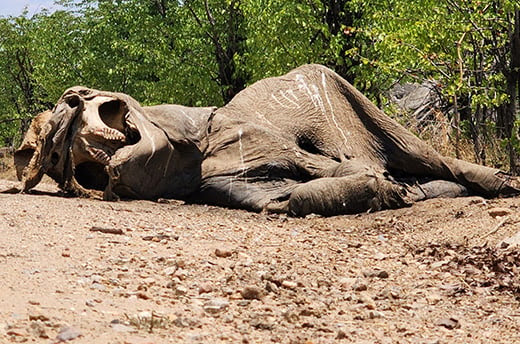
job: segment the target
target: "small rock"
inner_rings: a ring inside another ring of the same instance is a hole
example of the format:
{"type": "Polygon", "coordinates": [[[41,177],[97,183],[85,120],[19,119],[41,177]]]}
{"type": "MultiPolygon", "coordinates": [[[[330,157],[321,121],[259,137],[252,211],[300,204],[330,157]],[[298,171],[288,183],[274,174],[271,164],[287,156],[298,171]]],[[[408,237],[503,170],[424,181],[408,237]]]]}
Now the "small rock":
{"type": "Polygon", "coordinates": [[[355,320],[364,321],[367,319],[367,316],[364,312],[358,311],[358,313],[353,316],[354,321],[355,320]]]}
{"type": "Polygon", "coordinates": [[[469,204],[472,205],[476,205],[474,204],[481,205],[486,205],[488,203],[487,200],[481,197],[476,197],[476,199],[470,199],[469,204]]]}
{"type": "Polygon", "coordinates": [[[120,279],[116,278],[109,278],[108,282],[112,285],[115,286],[120,286],[122,283],[120,279]]]}
{"type": "Polygon", "coordinates": [[[440,344],[442,343],[440,339],[436,339],[426,342],[426,344],[440,344]]]}
{"type": "Polygon", "coordinates": [[[67,247],[66,249],[63,250],[65,251],[62,251],[62,257],[70,257],[70,251],[67,247]]]}
{"type": "Polygon", "coordinates": [[[433,293],[426,296],[426,299],[430,305],[435,305],[439,303],[442,299],[442,297],[441,295],[436,293],[433,293]]]}
{"type": "Polygon", "coordinates": [[[262,298],[263,294],[263,291],[259,288],[255,286],[246,286],[241,292],[241,296],[245,299],[251,300],[256,299],[258,300],[262,298]]]}
{"type": "Polygon", "coordinates": [[[446,328],[452,330],[450,329],[455,329],[460,327],[460,323],[459,322],[456,318],[451,317],[449,318],[444,318],[437,321],[436,325],[445,327],[446,328]]]}
{"type": "Polygon", "coordinates": [[[190,327],[190,324],[188,318],[179,316],[173,322],[174,325],[181,328],[185,328],[190,327]]]}
{"type": "Polygon", "coordinates": [[[370,310],[368,313],[368,317],[369,319],[373,319],[384,318],[385,317],[384,313],[381,312],[376,310],[370,310]]]}
{"type": "Polygon", "coordinates": [[[66,326],[65,326],[60,329],[60,330],[56,338],[57,342],[64,342],[72,340],[77,338],[81,336],[82,334],[80,331],[75,328],[66,326]]]}
{"type": "Polygon", "coordinates": [[[339,289],[343,291],[346,291],[352,288],[352,287],[356,281],[356,279],[352,278],[343,277],[338,280],[339,289]]]}
{"type": "Polygon", "coordinates": [[[226,295],[230,295],[234,294],[235,290],[231,288],[227,287],[226,287],[222,289],[222,293],[226,295]]]}
{"type": "Polygon", "coordinates": [[[40,273],[40,270],[38,269],[32,269],[28,270],[24,270],[23,273],[25,274],[32,275],[40,273]]]}
{"type": "Polygon", "coordinates": [[[247,267],[251,266],[253,263],[253,261],[250,256],[241,252],[239,253],[238,254],[238,264],[247,267]]]}
{"type": "Polygon", "coordinates": [[[138,299],[147,300],[151,299],[150,298],[150,296],[143,292],[139,292],[135,294],[138,299]]]}
{"type": "Polygon", "coordinates": [[[488,210],[488,214],[492,217],[495,218],[504,216],[509,215],[512,213],[511,209],[505,208],[496,207],[488,210]]]}
{"type": "Polygon", "coordinates": [[[185,280],[189,275],[189,272],[181,268],[179,268],[174,274],[174,276],[181,280],[185,280]]]}
{"type": "Polygon", "coordinates": [[[332,284],[329,280],[323,279],[318,279],[316,282],[318,288],[324,288],[322,287],[329,288],[333,285],[332,284]]]}
{"type": "Polygon", "coordinates": [[[291,323],[295,323],[299,321],[300,317],[297,313],[292,310],[288,310],[288,311],[282,313],[283,318],[288,322],[291,323]]]}
{"type": "Polygon", "coordinates": [[[213,291],[213,286],[209,283],[202,283],[199,287],[198,291],[200,295],[201,294],[209,293],[213,291]]]}
{"type": "Polygon", "coordinates": [[[386,238],[384,234],[379,234],[377,238],[378,238],[379,241],[384,241],[382,242],[388,241],[388,240],[387,236],[386,238]]]}
{"type": "Polygon", "coordinates": [[[336,339],[344,339],[348,338],[347,334],[343,330],[339,330],[336,336],[336,339]]]}
{"type": "Polygon", "coordinates": [[[242,335],[246,335],[250,333],[250,329],[248,325],[244,323],[237,325],[237,329],[242,335]]]}
{"type": "Polygon", "coordinates": [[[173,274],[177,271],[178,267],[174,266],[170,267],[169,267],[163,270],[163,274],[168,276],[175,275],[173,274]]]}
{"type": "Polygon", "coordinates": [[[178,269],[179,268],[185,269],[187,265],[185,260],[181,259],[176,259],[178,260],[174,260],[176,261],[174,262],[178,269]]]}
{"type": "Polygon", "coordinates": [[[223,258],[227,258],[232,256],[233,255],[233,251],[229,249],[225,248],[217,248],[215,251],[215,255],[218,257],[223,258]]]}
{"type": "Polygon", "coordinates": [[[361,292],[358,298],[358,302],[363,303],[367,309],[368,309],[372,310],[376,308],[376,304],[374,300],[368,294],[364,292],[361,292]]]}
{"type": "Polygon", "coordinates": [[[148,311],[142,311],[137,314],[137,319],[144,322],[149,321],[151,321],[153,317],[153,313],[148,311]]]}
{"type": "Polygon", "coordinates": [[[367,283],[361,280],[356,280],[356,282],[352,285],[352,289],[355,291],[365,291],[369,288],[368,287],[367,283]]]}
{"type": "Polygon", "coordinates": [[[186,295],[188,293],[188,289],[186,287],[182,286],[177,286],[175,289],[175,294],[181,296],[186,295]]]}
{"type": "Polygon", "coordinates": [[[374,255],[374,259],[379,260],[383,260],[387,258],[389,256],[385,254],[384,254],[381,252],[377,251],[374,255]]]}
{"type": "Polygon", "coordinates": [[[86,306],[91,307],[95,307],[95,303],[91,300],[87,300],[85,303],[86,306]]]}
{"type": "Polygon", "coordinates": [[[270,272],[263,272],[261,275],[261,279],[264,280],[271,281],[271,283],[274,279],[274,277],[272,273],[270,272]]]}
{"type": "Polygon", "coordinates": [[[276,293],[278,293],[279,289],[277,285],[274,283],[270,281],[268,281],[267,280],[265,289],[269,292],[276,293]]]}
{"type": "Polygon", "coordinates": [[[214,299],[205,303],[203,307],[204,311],[211,314],[216,314],[222,311],[223,311],[229,307],[229,301],[228,301],[224,299],[214,299]]]}
{"type": "Polygon", "coordinates": [[[373,277],[382,278],[387,278],[389,277],[389,273],[387,271],[379,269],[375,269],[371,270],[367,270],[363,271],[363,275],[366,277],[373,277]]]}
{"type": "Polygon", "coordinates": [[[292,289],[296,289],[298,285],[297,283],[292,281],[284,280],[281,285],[285,288],[292,289]]]}
{"type": "Polygon", "coordinates": [[[267,330],[271,330],[275,327],[276,320],[275,318],[270,316],[266,316],[256,315],[251,319],[250,324],[253,327],[257,329],[267,330]]]}

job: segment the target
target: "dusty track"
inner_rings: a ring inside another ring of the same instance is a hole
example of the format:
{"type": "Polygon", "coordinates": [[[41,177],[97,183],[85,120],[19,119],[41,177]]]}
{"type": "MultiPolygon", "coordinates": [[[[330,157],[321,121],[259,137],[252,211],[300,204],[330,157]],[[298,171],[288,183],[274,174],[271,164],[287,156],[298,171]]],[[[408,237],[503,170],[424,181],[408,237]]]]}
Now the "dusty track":
{"type": "MultiPolygon", "coordinates": [[[[42,184],[38,189],[49,194],[0,194],[0,342],[54,342],[61,329],[73,327],[61,337],[75,343],[215,343],[221,342],[268,343],[329,343],[334,341],[349,343],[511,343],[520,341],[520,310],[517,295],[519,261],[515,251],[504,255],[493,248],[498,242],[520,230],[519,199],[485,200],[476,197],[451,200],[433,200],[417,204],[410,208],[355,216],[298,219],[204,206],[185,205],[180,202],[158,203],[139,201],[110,203],[94,200],[58,197],[54,185],[42,184]],[[505,208],[505,216],[493,217],[495,207],[505,208]]],[[[0,190],[13,186],[15,182],[0,180],[0,190]]]]}

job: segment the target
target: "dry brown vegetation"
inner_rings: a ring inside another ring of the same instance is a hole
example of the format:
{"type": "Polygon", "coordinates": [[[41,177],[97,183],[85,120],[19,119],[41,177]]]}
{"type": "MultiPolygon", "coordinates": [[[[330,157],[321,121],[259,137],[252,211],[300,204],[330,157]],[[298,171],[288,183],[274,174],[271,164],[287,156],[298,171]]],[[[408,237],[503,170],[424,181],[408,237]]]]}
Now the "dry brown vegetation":
{"type": "Polygon", "coordinates": [[[12,155],[8,154],[0,154],[0,179],[9,180],[16,180],[16,176],[14,170],[14,166],[13,159],[12,155]]]}

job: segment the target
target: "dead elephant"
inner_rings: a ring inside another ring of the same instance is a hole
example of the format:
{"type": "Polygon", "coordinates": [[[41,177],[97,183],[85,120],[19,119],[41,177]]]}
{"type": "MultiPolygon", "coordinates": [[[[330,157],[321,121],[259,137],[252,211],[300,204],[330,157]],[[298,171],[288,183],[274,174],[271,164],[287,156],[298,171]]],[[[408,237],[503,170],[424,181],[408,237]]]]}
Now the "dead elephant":
{"type": "Polygon", "coordinates": [[[66,91],[52,111],[40,115],[33,122],[24,142],[15,155],[15,164],[25,192],[37,185],[44,173],[53,178],[62,189],[75,195],[90,195],[103,192],[104,200],[114,200],[120,198],[148,199],[167,198],[259,211],[285,212],[297,216],[315,213],[326,215],[346,214],[407,206],[416,201],[439,196],[452,197],[474,194],[488,197],[516,195],[520,191],[515,186],[516,181],[498,170],[442,156],[387,116],[351,85],[331,70],[319,65],[305,65],[283,76],[262,80],[247,88],[222,108],[191,108],[175,105],[144,107],[128,95],[75,87],[66,91]]]}

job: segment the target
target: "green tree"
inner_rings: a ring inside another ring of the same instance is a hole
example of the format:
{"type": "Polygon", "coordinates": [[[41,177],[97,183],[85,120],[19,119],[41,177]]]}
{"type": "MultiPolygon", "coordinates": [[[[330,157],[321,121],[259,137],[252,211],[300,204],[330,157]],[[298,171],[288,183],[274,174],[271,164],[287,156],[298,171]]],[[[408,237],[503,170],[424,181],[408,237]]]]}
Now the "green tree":
{"type": "MultiPolygon", "coordinates": [[[[476,162],[486,163],[485,142],[494,141],[494,135],[489,132],[489,128],[495,127],[499,136],[506,138],[513,136],[512,125],[517,115],[515,110],[518,93],[513,85],[518,85],[517,77],[518,69],[515,65],[515,38],[518,34],[515,18],[519,6],[513,1],[486,0],[478,1],[446,0],[441,1],[421,0],[404,1],[398,0],[383,1],[374,0],[362,3],[366,14],[358,23],[357,31],[371,41],[370,48],[362,52],[355,48],[348,52],[351,56],[357,56],[362,62],[358,69],[361,82],[369,83],[368,90],[385,90],[397,82],[431,79],[438,81],[446,101],[454,106],[453,117],[457,143],[459,130],[466,125],[474,146],[476,162]]],[[[510,167],[515,172],[517,163],[510,144],[510,167]]]]}
{"type": "Polygon", "coordinates": [[[0,105],[3,109],[0,113],[0,138],[4,144],[11,145],[15,144],[13,136],[16,131],[24,132],[28,126],[32,114],[41,111],[49,106],[45,99],[47,95],[46,90],[36,78],[34,74],[37,67],[36,54],[32,40],[35,28],[35,22],[24,17],[0,19],[0,105]]]}

